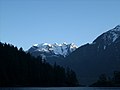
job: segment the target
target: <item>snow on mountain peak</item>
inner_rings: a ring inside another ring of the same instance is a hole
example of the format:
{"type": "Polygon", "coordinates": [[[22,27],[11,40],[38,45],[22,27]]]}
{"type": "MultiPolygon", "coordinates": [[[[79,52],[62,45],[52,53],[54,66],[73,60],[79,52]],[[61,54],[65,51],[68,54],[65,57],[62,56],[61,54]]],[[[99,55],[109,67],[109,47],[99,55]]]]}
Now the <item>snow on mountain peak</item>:
{"type": "Polygon", "coordinates": [[[43,43],[43,45],[50,45],[47,43],[43,43]]]}
{"type": "Polygon", "coordinates": [[[112,29],[105,33],[109,33],[107,35],[108,38],[112,40],[112,42],[116,42],[115,41],[120,35],[120,25],[117,25],[116,27],[112,29]]]}
{"type": "Polygon", "coordinates": [[[37,47],[39,45],[37,44],[32,45],[37,47]]]}
{"type": "Polygon", "coordinates": [[[115,28],[111,29],[111,31],[120,31],[120,25],[117,25],[115,28]]]}
{"type": "Polygon", "coordinates": [[[99,36],[98,38],[93,41],[93,43],[97,43],[98,44],[106,47],[106,46],[110,45],[115,42],[116,42],[116,41],[120,36],[120,25],[117,25],[115,28],[111,29],[108,31],[99,36]]]}
{"type": "MultiPolygon", "coordinates": [[[[53,52],[52,53],[56,55],[61,55],[65,57],[66,56],[78,48],[74,43],[67,44],[65,41],[64,43],[60,44],[56,43],[52,44],[45,43],[39,44],[34,44],[33,47],[30,47],[35,49],[33,50],[36,51],[49,53],[53,52]],[[34,48],[35,46],[37,48],[34,48]]],[[[31,49],[27,50],[30,51],[30,50],[31,49]]]]}
{"type": "Polygon", "coordinates": [[[65,43],[64,41],[62,45],[67,45],[66,41],[65,43]]]}

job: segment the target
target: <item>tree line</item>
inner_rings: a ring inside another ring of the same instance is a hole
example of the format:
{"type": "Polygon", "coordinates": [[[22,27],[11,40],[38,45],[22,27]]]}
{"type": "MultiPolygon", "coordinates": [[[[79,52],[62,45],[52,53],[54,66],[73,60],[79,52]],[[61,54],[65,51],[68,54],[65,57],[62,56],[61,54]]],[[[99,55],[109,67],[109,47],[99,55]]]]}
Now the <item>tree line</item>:
{"type": "Polygon", "coordinates": [[[112,76],[113,77],[110,77],[105,74],[101,74],[96,82],[89,86],[94,87],[120,87],[120,71],[114,71],[114,72],[112,76]]]}
{"type": "Polygon", "coordinates": [[[10,44],[8,44],[0,42],[0,86],[15,86],[13,87],[22,86],[36,86],[41,87],[60,86],[77,86],[78,84],[78,80],[77,80],[75,72],[69,68],[66,69],[58,65],[54,64],[53,66],[48,63],[40,57],[35,58],[28,53],[24,52],[22,48],[18,49],[18,48],[10,44]]]}

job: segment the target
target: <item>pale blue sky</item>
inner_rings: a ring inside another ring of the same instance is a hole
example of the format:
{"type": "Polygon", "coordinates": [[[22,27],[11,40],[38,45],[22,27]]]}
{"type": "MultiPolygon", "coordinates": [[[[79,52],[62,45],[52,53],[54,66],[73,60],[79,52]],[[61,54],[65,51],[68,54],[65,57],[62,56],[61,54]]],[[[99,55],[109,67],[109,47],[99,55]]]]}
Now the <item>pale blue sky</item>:
{"type": "Polygon", "coordinates": [[[65,42],[70,43],[74,43],[78,45],[79,46],[83,45],[83,44],[92,42],[97,36],[106,31],[114,27],[119,24],[120,24],[120,0],[0,0],[0,41],[10,43],[14,45],[19,47],[23,47],[26,50],[32,45],[36,43],[42,43],[46,42],[51,43],[56,43],[54,42],[61,43],[65,42]]]}

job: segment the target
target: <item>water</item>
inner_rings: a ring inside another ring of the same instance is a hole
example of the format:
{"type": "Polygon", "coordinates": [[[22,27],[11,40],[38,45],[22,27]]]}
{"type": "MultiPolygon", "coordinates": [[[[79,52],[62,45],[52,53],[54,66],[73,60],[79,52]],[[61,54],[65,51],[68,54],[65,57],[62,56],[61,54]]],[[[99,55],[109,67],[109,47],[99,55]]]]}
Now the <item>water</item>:
{"type": "Polygon", "coordinates": [[[41,88],[35,87],[37,88],[33,87],[27,87],[29,88],[25,87],[27,88],[23,88],[19,87],[21,88],[0,88],[0,90],[120,90],[120,87],[51,87],[45,88],[41,88]]]}

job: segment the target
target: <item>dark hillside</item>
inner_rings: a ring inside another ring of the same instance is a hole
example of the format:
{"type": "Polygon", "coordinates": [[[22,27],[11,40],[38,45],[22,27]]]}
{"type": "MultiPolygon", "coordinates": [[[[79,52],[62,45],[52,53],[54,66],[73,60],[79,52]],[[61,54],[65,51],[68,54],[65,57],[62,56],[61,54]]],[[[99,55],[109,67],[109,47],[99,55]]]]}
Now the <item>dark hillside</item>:
{"type": "Polygon", "coordinates": [[[65,70],[64,68],[59,66],[55,64],[52,66],[49,64],[44,60],[40,57],[35,58],[28,53],[26,54],[21,47],[18,51],[18,48],[13,46],[14,45],[0,43],[0,86],[8,86],[12,87],[21,86],[37,86],[41,87],[50,86],[74,86],[78,85],[77,79],[75,73],[70,69],[65,70]]]}

